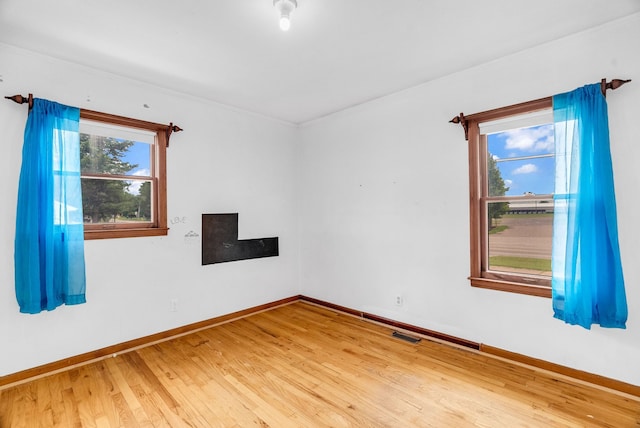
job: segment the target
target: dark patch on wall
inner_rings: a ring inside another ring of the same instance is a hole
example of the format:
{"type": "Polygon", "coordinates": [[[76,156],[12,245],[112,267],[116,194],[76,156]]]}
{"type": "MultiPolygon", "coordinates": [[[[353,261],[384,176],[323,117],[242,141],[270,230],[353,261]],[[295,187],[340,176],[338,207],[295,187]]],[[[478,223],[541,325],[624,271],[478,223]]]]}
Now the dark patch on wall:
{"type": "Polygon", "coordinates": [[[233,213],[229,214],[202,214],[202,265],[258,258],[279,256],[278,237],[272,238],[251,239],[245,240],[238,240],[238,213],[233,213]]]}

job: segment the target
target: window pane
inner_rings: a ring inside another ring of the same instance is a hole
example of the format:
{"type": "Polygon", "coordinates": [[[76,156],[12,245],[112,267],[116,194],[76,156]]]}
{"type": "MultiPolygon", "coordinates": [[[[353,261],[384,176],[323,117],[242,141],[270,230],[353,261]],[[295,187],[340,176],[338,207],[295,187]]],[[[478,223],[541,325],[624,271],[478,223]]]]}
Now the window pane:
{"type": "MultiPolygon", "coordinates": [[[[511,196],[553,194],[554,192],[555,157],[544,157],[542,158],[531,158],[519,160],[500,160],[496,162],[496,167],[499,171],[500,176],[503,178],[505,189],[504,195],[511,196]]],[[[496,194],[494,189],[490,188],[490,192],[489,196],[501,196],[501,194],[496,194]]]]}
{"type": "Polygon", "coordinates": [[[81,168],[83,173],[128,175],[147,176],[151,176],[150,159],[151,147],[148,143],[90,134],[82,133],[80,137],[81,168]]]}
{"type": "Polygon", "coordinates": [[[500,159],[504,159],[547,154],[554,154],[554,130],[552,122],[548,124],[522,128],[511,129],[496,133],[488,134],[488,151],[500,159]]]}
{"type": "Polygon", "coordinates": [[[147,180],[136,180],[98,179],[82,178],[82,187],[84,219],[84,224],[101,223],[118,223],[151,222],[151,204],[152,200],[151,181],[147,180]]]}
{"type": "Polygon", "coordinates": [[[487,166],[489,181],[489,196],[515,196],[529,194],[552,194],[554,190],[554,177],[555,173],[553,124],[546,124],[525,128],[518,128],[487,135],[487,166]]]}
{"type": "Polygon", "coordinates": [[[488,269],[493,271],[530,274],[547,276],[551,276],[551,261],[553,210],[553,199],[526,199],[514,200],[508,202],[493,202],[488,204],[488,251],[488,269]]]}

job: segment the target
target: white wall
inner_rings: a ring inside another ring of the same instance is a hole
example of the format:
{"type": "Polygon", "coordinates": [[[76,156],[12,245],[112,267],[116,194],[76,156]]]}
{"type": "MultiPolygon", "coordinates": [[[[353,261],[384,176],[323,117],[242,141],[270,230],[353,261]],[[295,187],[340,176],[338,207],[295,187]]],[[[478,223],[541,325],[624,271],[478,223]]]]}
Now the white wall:
{"type": "Polygon", "coordinates": [[[0,193],[0,274],[0,376],[125,341],[297,294],[297,245],[294,185],[295,127],[104,73],[31,53],[0,44],[0,94],[5,95],[32,92],[35,96],[85,108],[167,124],[171,121],[185,129],[182,133],[173,133],[167,154],[169,235],[165,237],[86,241],[87,304],[65,307],[35,315],[20,314],[14,292],[13,246],[17,189],[21,158],[22,137],[28,108],[3,100],[0,104],[0,141],[2,145],[0,193]],[[202,266],[200,241],[185,240],[185,234],[191,231],[201,234],[201,213],[239,212],[240,239],[279,236],[280,256],[229,263],[202,266]],[[178,312],[169,312],[171,299],[178,299],[178,312]]]}
{"type": "MultiPolygon", "coordinates": [[[[637,219],[640,209],[638,163],[640,152],[637,123],[640,116],[640,57],[637,53],[640,36],[640,13],[605,26],[470,69],[327,117],[300,128],[299,166],[299,196],[302,294],[575,368],[640,385],[640,265],[637,261],[640,224],[637,219]],[[565,92],[588,83],[599,82],[601,78],[634,78],[634,82],[608,95],[612,146],[619,215],[620,241],[625,274],[630,315],[626,330],[593,328],[589,331],[553,319],[550,299],[472,288],[467,279],[469,272],[468,167],[466,145],[462,128],[447,122],[461,111],[468,114],[565,92]],[[404,305],[398,308],[394,303],[395,294],[404,296],[404,305]]],[[[463,46],[451,45],[463,55],[463,46]]]]}

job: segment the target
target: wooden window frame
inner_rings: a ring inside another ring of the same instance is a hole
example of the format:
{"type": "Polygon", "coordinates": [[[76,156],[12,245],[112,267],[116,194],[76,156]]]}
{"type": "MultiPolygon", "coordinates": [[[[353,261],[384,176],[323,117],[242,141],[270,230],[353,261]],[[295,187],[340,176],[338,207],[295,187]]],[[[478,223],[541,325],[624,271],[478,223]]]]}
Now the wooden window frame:
{"type": "Polygon", "coordinates": [[[478,113],[464,117],[464,123],[468,136],[469,166],[470,230],[470,274],[469,279],[472,286],[489,289],[550,298],[551,294],[550,280],[533,278],[516,274],[508,274],[489,272],[483,267],[487,265],[488,249],[487,236],[484,205],[487,191],[482,188],[487,179],[482,175],[486,168],[482,167],[482,162],[486,162],[486,142],[482,144],[479,126],[482,123],[552,108],[552,97],[545,98],[478,113]]]}
{"type": "Polygon", "coordinates": [[[104,113],[89,110],[81,109],[80,118],[85,120],[137,129],[155,133],[155,142],[152,147],[152,199],[153,221],[142,226],[137,224],[133,225],[129,224],[108,224],[84,225],[84,240],[154,236],[164,236],[168,235],[167,218],[166,175],[166,150],[171,129],[166,125],[104,113]]]}

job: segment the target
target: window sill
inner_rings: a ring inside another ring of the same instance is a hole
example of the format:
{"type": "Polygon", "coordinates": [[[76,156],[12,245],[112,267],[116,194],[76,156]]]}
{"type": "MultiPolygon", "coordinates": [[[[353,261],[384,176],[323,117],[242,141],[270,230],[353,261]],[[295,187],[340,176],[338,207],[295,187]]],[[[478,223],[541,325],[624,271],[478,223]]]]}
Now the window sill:
{"type": "Polygon", "coordinates": [[[142,228],[138,229],[121,229],[99,230],[84,230],[84,239],[87,240],[103,239],[122,238],[142,237],[159,236],[167,236],[169,228],[142,228]]]}
{"type": "Polygon", "coordinates": [[[495,290],[515,293],[535,296],[540,297],[551,298],[551,288],[547,286],[543,286],[500,280],[474,277],[470,277],[471,286],[475,287],[495,290]]]}

